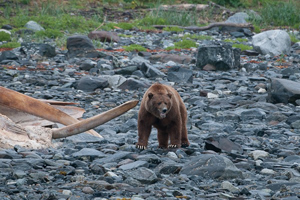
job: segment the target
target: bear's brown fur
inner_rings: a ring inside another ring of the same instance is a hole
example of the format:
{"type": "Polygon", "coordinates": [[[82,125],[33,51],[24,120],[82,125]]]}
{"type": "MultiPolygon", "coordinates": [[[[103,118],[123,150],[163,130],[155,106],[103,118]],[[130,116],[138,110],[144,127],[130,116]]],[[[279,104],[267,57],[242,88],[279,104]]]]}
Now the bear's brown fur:
{"type": "Polygon", "coordinates": [[[155,83],[146,91],[141,102],[141,104],[138,116],[138,141],[136,147],[140,149],[146,149],[151,131],[153,125],[156,129],[157,127],[158,135],[159,148],[174,148],[185,147],[189,146],[186,124],[187,118],[187,112],[184,104],[178,92],[170,86],[164,85],[159,83],[155,83]],[[170,138],[170,145],[167,144],[170,138]]]}

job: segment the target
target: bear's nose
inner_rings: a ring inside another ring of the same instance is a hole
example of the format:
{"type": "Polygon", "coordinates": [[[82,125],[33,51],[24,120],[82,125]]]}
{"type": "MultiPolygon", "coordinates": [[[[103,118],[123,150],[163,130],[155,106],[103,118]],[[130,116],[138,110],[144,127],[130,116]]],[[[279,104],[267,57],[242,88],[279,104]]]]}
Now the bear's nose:
{"type": "Polygon", "coordinates": [[[161,111],[164,113],[168,112],[167,111],[167,109],[165,108],[161,111]]]}

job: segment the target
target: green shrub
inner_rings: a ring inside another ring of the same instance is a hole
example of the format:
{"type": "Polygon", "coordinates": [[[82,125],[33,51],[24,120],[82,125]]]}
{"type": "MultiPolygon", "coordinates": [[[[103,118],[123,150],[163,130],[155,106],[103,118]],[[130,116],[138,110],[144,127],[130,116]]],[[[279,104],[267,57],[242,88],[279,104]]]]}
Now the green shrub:
{"type": "Polygon", "coordinates": [[[1,31],[0,34],[0,41],[8,41],[12,38],[10,38],[10,34],[7,33],[3,31],[1,31]]]}
{"type": "Polygon", "coordinates": [[[146,17],[138,21],[137,24],[140,26],[144,26],[159,25],[163,25],[167,24],[166,20],[164,18],[152,16],[146,16],[146,17]]]}
{"type": "Polygon", "coordinates": [[[132,44],[128,46],[123,46],[124,50],[127,51],[146,51],[148,50],[144,47],[140,45],[136,44],[132,44]]]}
{"type": "Polygon", "coordinates": [[[166,50],[179,49],[188,49],[192,47],[197,47],[196,43],[194,41],[190,40],[181,40],[183,41],[176,42],[175,41],[174,46],[170,47],[167,47],[166,50]]]}
{"type": "Polygon", "coordinates": [[[163,28],[164,31],[175,32],[183,32],[184,30],[184,29],[177,27],[167,27],[163,28]]]}
{"type": "Polygon", "coordinates": [[[240,48],[242,52],[243,51],[248,50],[252,50],[253,48],[254,47],[242,44],[233,44],[232,47],[236,48],[240,48]]]}
{"type": "Polygon", "coordinates": [[[58,30],[52,29],[48,29],[44,30],[35,32],[35,35],[38,37],[42,37],[55,38],[62,37],[63,35],[63,33],[58,30]]]}
{"type": "Polygon", "coordinates": [[[260,11],[262,19],[260,20],[250,19],[250,21],[255,22],[257,23],[255,24],[261,24],[277,26],[293,26],[296,24],[300,24],[300,8],[296,3],[292,1],[284,2],[285,1],[278,2],[274,1],[276,2],[270,2],[263,6],[261,10],[260,11]]]}
{"type": "Polygon", "coordinates": [[[16,42],[7,42],[9,43],[2,44],[0,47],[1,48],[16,48],[21,46],[20,43],[16,42]]]}
{"type": "Polygon", "coordinates": [[[119,23],[115,26],[117,26],[123,29],[124,30],[130,30],[134,28],[134,25],[132,24],[121,22],[123,23],[119,23]]]}

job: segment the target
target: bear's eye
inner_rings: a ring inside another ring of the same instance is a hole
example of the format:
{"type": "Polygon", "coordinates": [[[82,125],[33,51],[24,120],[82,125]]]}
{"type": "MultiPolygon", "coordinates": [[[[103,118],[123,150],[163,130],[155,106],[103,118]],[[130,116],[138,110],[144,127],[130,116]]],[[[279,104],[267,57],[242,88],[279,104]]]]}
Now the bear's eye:
{"type": "Polygon", "coordinates": [[[159,102],[158,105],[161,105],[162,102],[159,102]]]}

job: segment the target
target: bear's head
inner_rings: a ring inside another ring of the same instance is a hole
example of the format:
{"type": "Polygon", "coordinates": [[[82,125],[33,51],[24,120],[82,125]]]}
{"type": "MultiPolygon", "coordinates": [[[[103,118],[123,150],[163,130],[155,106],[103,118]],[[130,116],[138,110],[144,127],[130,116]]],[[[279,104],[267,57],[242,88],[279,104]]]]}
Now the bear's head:
{"type": "Polygon", "coordinates": [[[169,92],[165,93],[154,93],[150,92],[149,94],[148,92],[148,99],[146,109],[152,114],[156,117],[160,119],[164,119],[172,107],[172,93],[169,92]]]}

